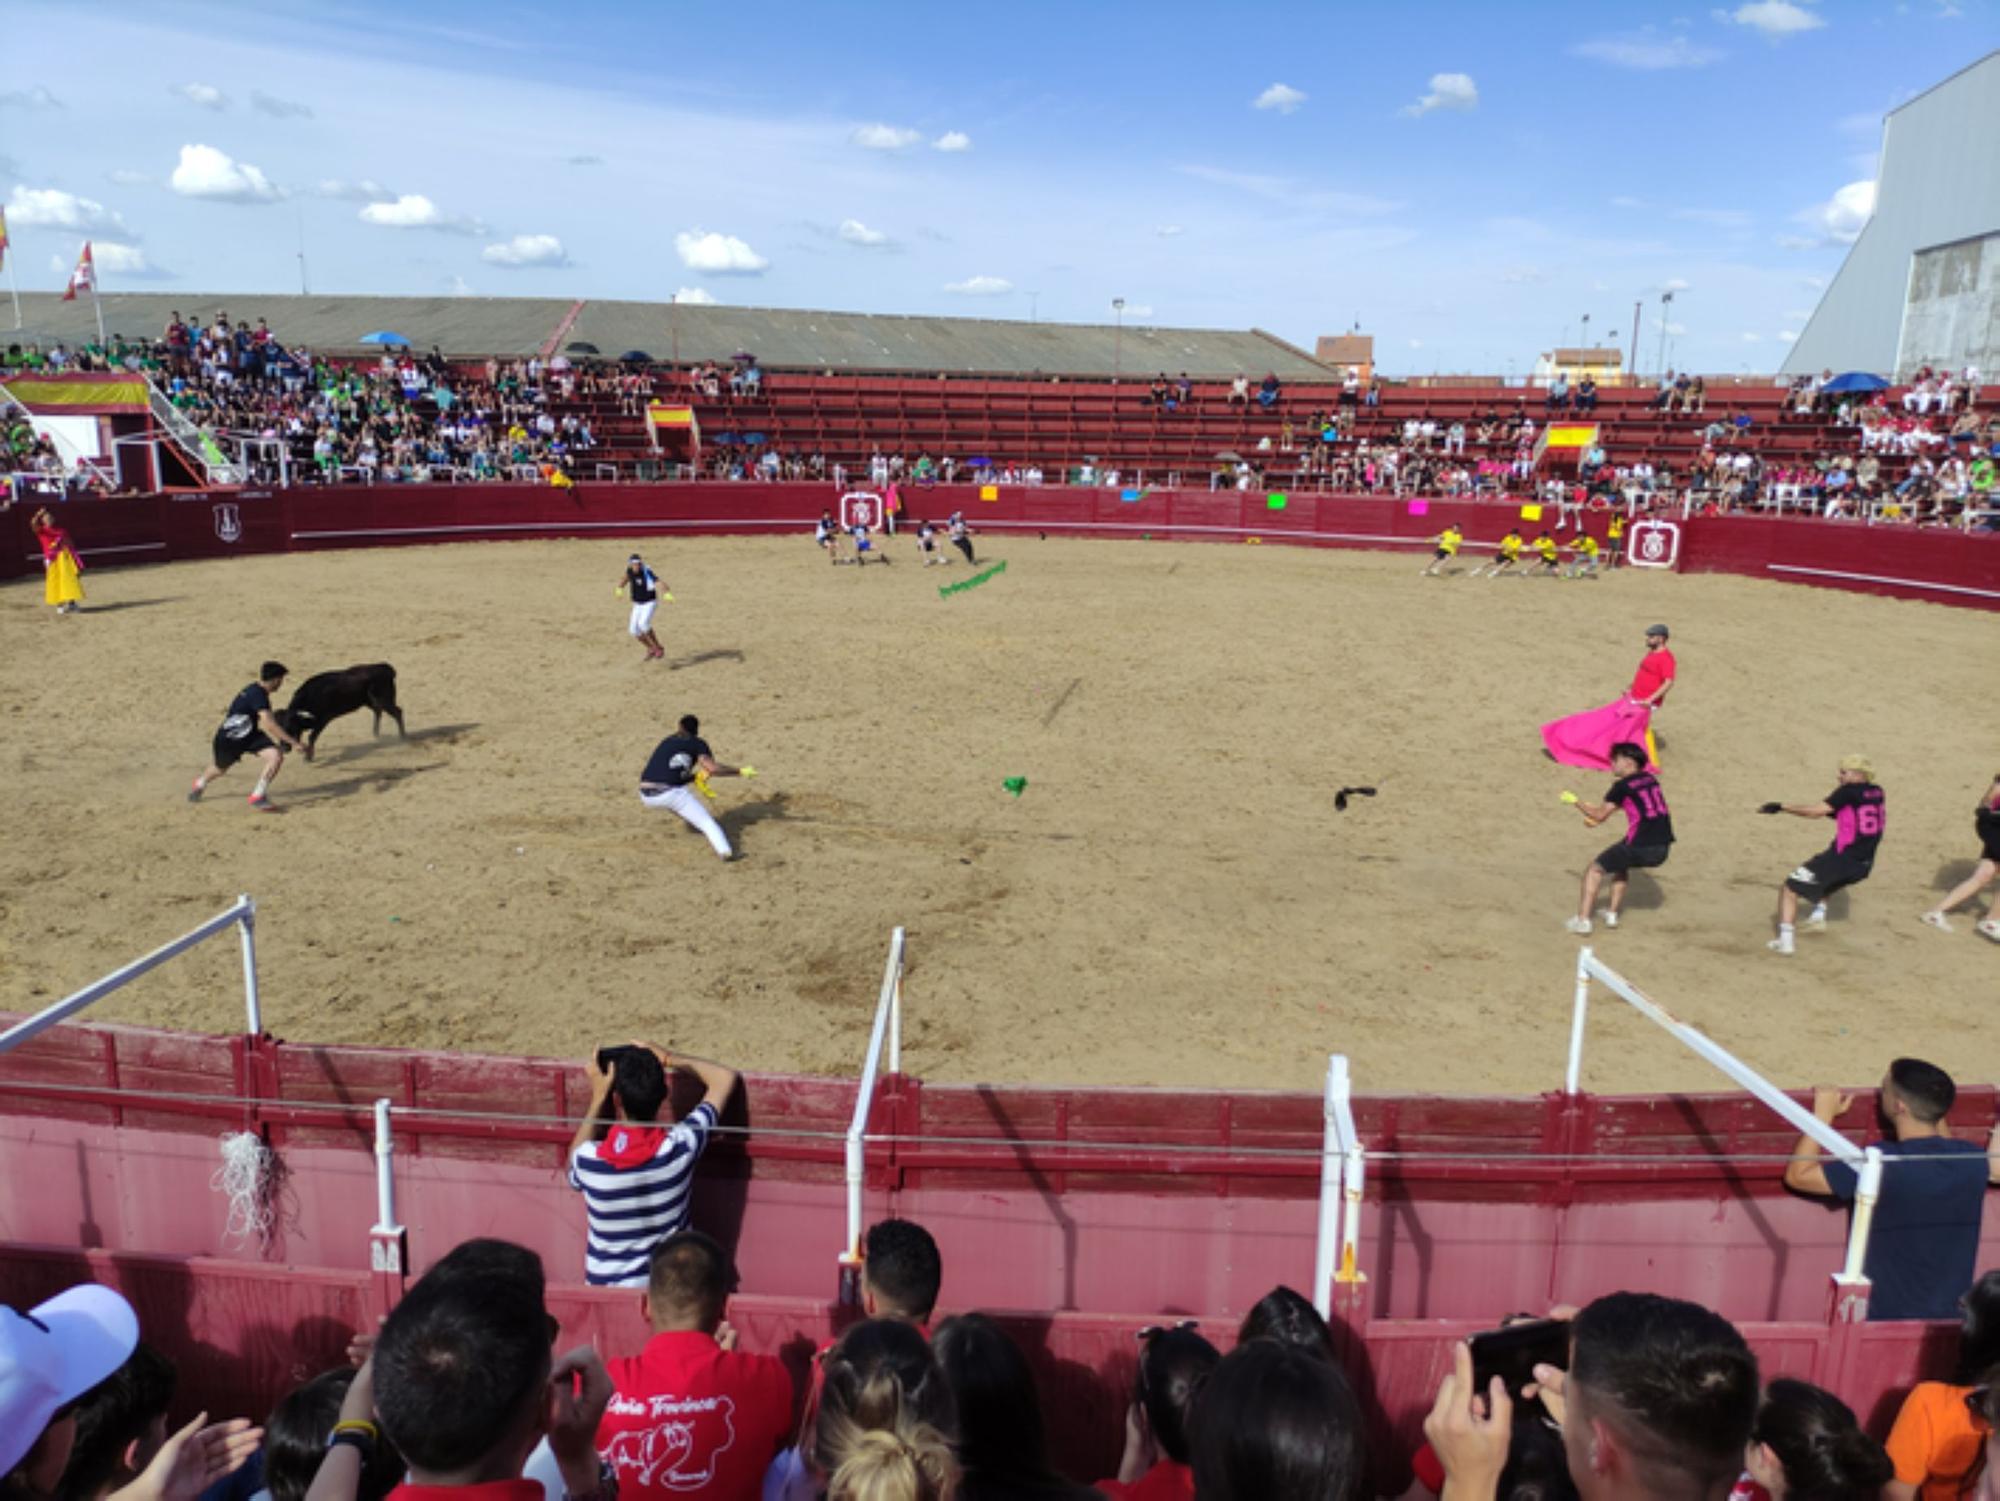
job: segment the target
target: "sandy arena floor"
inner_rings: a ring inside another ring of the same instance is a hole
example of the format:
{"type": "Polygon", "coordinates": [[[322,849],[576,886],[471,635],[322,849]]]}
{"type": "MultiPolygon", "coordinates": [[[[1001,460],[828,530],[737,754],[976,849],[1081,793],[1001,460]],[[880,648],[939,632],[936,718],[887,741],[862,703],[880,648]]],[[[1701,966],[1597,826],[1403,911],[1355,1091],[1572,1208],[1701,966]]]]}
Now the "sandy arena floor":
{"type": "MultiPolygon", "coordinates": [[[[267,1025],[288,1038],[568,1055],[637,1033],[753,1068],[852,1073],[860,1061],[891,927],[909,928],[907,1067],[932,1079],[1313,1087],[1330,1049],[1349,1052],[1362,1091],[1534,1092],[1561,1086],[1576,940],[1563,931],[1580,869],[1614,830],[1586,831],[1556,795],[1607,784],[1544,759],[1537,723],[1605,701],[1625,683],[1652,618],[1671,621],[1684,679],[1658,725],[1680,845],[1658,882],[1638,879],[1626,925],[1598,949],[1658,998],[1785,1082],[1871,1080],[1896,1052],[1932,1056],[1967,1081],[2000,1073],[2000,951],[1970,931],[1940,936],[1915,921],[1933,892],[1970,869],[1972,802],[2000,761],[2000,708],[1974,663],[1991,659],[1992,615],[1726,578],[1623,574],[1597,583],[1418,579],[1419,558],[1288,549],[988,539],[1006,574],[948,601],[902,540],[891,569],[827,568],[806,539],[661,541],[645,549],[678,596],[659,617],[668,661],[647,665],[623,632],[622,543],[516,543],[256,559],[93,574],[90,614],[58,621],[31,584],[0,589],[0,756],[15,800],[0,858],[0,1008],[40,1006],[224,907],[241,890],[258,897],[267,1025]],[[366,713],[342,721],[276,784],[284,817],[253,815],[241,767],[195,808],[182,800],[226,703],[269,654],[307,673],[382,658],[396,664],[412,739],[371,741],[366,713]],[[1751,813],[1759,801],[1823,796],[1848,750],[1872,753],[1889,796],[1890,825],[1875,875],[1789,963],[1765,953],[1776,884],[1831,828],[1751,813]],[[673,815],[642,810],[633,789],[651,745],[692,710],[721,757],[764,773],[720,788],[745,861],[726,867],[673,815]],[[1376,783],[1380,797],[1333,810],[1342,783],[1376,783]]],[[[179,961],[100,1006],[98,1016],[221,1032],[241,1024],[234,944],[179,961]]],[[[1586,1084],[1609,1090],[1715,1086],[1716,1076],[1608,1001],[1593,1018],[1586,1084]]]]}

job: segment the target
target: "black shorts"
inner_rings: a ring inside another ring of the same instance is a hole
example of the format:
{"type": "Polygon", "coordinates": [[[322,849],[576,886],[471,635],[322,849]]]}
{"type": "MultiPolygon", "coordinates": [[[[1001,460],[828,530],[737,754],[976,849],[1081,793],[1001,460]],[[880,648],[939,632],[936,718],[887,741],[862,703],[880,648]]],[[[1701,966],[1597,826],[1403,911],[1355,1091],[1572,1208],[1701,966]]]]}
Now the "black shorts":
{"type": "Polygon", "coordinates": [[[1873,865],[1833,851],[1824,851],[1808,860],[1787,878],[1786,886],[1800,896],[1819,901],[1844,888],[1868,879],[1873,865]]]}
{"type": "Polygon", "coordinates": [[[2000,828],[1982,835],[1981,859],[2000,864],[2000,828]]]}
{"type": "Polygon", "coordinates": [[[226,770],[244,757],[256,755],[275,746],[275,742],[260,729],[255,729],[248,736],[232,739],[219,731],[213,739],[212,752],[214,764],[220,769],[226,770]]]}
{"type": "Polygon", "coordinates": [[[1607,874],[1623,874],[1633,869],[1652,868],[1665,864],[1670,852],[1671,845],[1634,846],[1621,842],[1608,847],[1597,856],[1595,864],[1607,874]]]}

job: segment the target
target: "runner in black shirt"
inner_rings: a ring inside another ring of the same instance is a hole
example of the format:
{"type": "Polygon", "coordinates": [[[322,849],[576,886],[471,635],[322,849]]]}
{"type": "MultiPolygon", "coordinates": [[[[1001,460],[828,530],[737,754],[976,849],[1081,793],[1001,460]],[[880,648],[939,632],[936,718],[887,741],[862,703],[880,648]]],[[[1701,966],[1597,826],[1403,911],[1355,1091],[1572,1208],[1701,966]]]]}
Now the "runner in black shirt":
{"type": "MultiPolygon", "coordinates": [[[[1975,831],[1981,843],[1981,855],[1971,874],[1932,909],[1922,914],[1922,921],[1943,931],[1952,931],[1945,914],[1970,899],[2000,876],[2000,775],[1996,775],[1982,796],[1975,811],[1975,831]]],[[[2000,900],[1989,904],[1987,916],[1976,925],[1976,932],[2000,943],[2000,900]]]]}
{"type": "Polygon", "coordinates": [[[1811,897],[1815,904],[1807,919],[1809,930],[1825,930],[1827,898],[1835,892],[1868,878],[1885,825],[1885,795],[1875,783],[1872,765],[1866,756],[1850,755],[1842,759],[1838,768],[1839,784],[1823,801],[1799,806],[1767,801],[1758,811],[1769,816],[1782,813],[1805,818],[1834,818],[1836,826],[1833,844],[1792,871],[1780,890],[1777,936],[1767,946],[1783,956],[1795,953],[1795,922],[1800,897],[1811,897]]]}
{"type": "Polygon", "coordinates": [[[1597,895],[1606,875],[1612,879],[1604,921],[1606,928],[1617,929],[1632,869],[1655,868],[1665,863],[1675,838],[1667,802],[1657,778],[1645,770],[1648,758],[1644,747],[1631,742],[1619,742],[1610,747],[1609,758],[1617,778],[1601,804],[1584,803],[1569,792],[1563,797],[1579,809],[1587,826],[1596,827],[1622,807],[1628,820],[1625,838],[1602,851],[1583,875],[1578,914],[1567,922],[1568,931],[1581,935],[1590,934],[1597,895]]]}
{"type": "Polygon", "coordinates": [[[624,576],[613,592],[629,594],[631,611],[628,633],[645,648],[647,660],[663,657],[665,653],[652,625],[659,598],[672,601],[672,595],[651,568],[636,553],[630,555],[624,576]]]}
{"type": "Polygon", "coordinates": [[[187,801],[199,802],[207,786],[245,756],[256,756],[264,768],[248,800],[251,806],[263,811],[277,811],[268,798],[268,787],[283,766],[284,747],[303,749],[303,745],[281,726],[273,712],[272,695],[279,690],[289,670],[281,663],[266,660],[261,667],[258,681],[246,686],[233,698],[213,739],[211,766],[195,779],[187,801]]]}
{"type": "Polygon", "coordinates": [[[716,854],[725,860],[738,859],[720,825],[704,804],[701,780],[708,777],[755,776],[755,768],[718,765],[707,742],[701,738],[697,716],[687,715],[678,721],[678,733],[659,742],[642,772],[639,791],[645,807],[670,809],[707,838],[716,854]]]}

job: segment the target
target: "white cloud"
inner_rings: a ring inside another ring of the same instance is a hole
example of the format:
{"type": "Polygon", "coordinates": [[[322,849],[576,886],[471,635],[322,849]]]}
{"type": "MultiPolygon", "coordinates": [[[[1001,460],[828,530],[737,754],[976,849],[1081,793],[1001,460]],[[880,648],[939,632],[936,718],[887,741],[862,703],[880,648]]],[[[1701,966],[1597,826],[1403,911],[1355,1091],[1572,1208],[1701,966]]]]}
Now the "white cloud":
{"type": "Polygon", "coordinates": [[[1402,113],[1411,116],[1420,116],[1441,109],[1468,111],[1474,109],[1478,102],[1477,86],[1469,75],[1462,73],[1437,73],[1430,78],[1430,91],[1413,104],[1405,107],[1402,113]]]}
{"type": "Polygon", "coordinates": [[[371,202],[361,209],[358,217],[364,222],[378,226],[399,229],[425,229],[457,234],[478,235],[486,233],[486,227],[476,218],[448,215],[426,196],[405,193],[388,202],[371,202]]]}
{"type": "Polygon", "coordinates": [[[1801,278],[1802,284],[1813,290],[1824,290],[1829,283],[1824,276],[1809,275],[1801,278]]]}
{"type": "Polygon", "coordinates": [[[252,90],[250,97],[252,109],[274,118],[312,118],[313,112],[310,107],[300,102],[285,99],[270,95],[260,90],[252,90]]]}
{"type": "Polygon", "coordinates": [[[389,202],[398,197],[393,191],[371,179],[352,181],[336,179],[321,179],[314,189],[316,195],[327,198],[366,203],[389,202]]]}
{"type": "Polygon", "coordinates": [[[59,109],[63,107],[62,102],[45,87],[39,85],[30,89],[0,92],[0,107],[16,107],[40,109],[59,109]]]}
{"type": "Polygon", "coordinates": [[[1804,217],[1823,231],[1829,241],[1842,244],[1851,244],[1858,239],[1874,209],[1876,200],[1876,182],[1863,180],[1847,184],[1838,190],[1831,199],[1809,211],[1804,217]]]}
{"type": "Polygon", "coordinates": [[[684,266],[691,270],[705,274],[744,275],[761,274],[771,263],[738,237],[697,229],[676,233],[675,248],[684,266]]]}
{"type": "Polygon", "coordinates": [[[1687,332],[1687,326],[1677,322],[1669,322],[1664,325],[1664,332],[1670,337],[1677,338],[1684,337],[1687,332]]]}
{"type": "Polygon", "coordinates": [[[1176,237],[1184,232],[1182,226],[1175,224],[1164,224],[1156,227],[1155,232],[1157,236],[1164,238],[1176,237]]]}
{"type": "Polygon", "coordinates": [[[206,145],[192,144],[181,146],[179,161],[168,182],[173,191],[186,197],[243,203],[273,202],[282,196],[279,189],[254,165],[238,162],[220,150],[206,145]]]}
{"type": "Polygon", "coordinates": [[[1690,290],[1690,283],[1680,278],[1669,278],[1661,284],[1660,291],[1677,294],[1690,290]]]}
{"type": "Polygon", "coordinates": [[[850,136],[851,143],[865,149],[884,151],[901,151],[916,145],[923,139],[920,131],[905,127],[896,127],[880,123],[858,126],[850,136]]]}
{"type": "Polygon", "coordinates": [[[142,278],[152,277],[159,274],[149,261],[143,249],[129,244],[99,239],[93,242],[93,258],[98,269],[104,273],[142,278]]]}
{"type": "Polygon", "coordinates": [[[96,201],[53,188],[40,189],[16,185],[7,201],[6,212],[10,226],[56,228],[88,233],[106,230],[126,231],[127,227],[119,214],[96,201]]]}
{"type": "Polygon", "coordinates": [[[170,92],[201,108],[217,111],[227,109],[229,102],[228,97],[218,88],[209,84],[192,82],[170,87],[170,92]]]}
{"type": "Polygon", "coordinates": [[[1714,12],[1717,19],[1754,29],[1774,42],[1795,34],[1823,27],[1827,24],[1822,16],[1790,0],[1754,0],[1730,12],[1714,12]]]}
{"type": "Polygon", "coordinates": [[[972,296],[997,296],[1012,292],[1013,284],[1006,279],[984,275],[974,275],[962,281],[945,285],[943,289],[947,293],[972,296]]]}
{"type": "Polygon", "coordinates": [[[455,297],[470,297],[478,295],[475,289],[461,276],[454,274],[449,285],[449,294],[455,297]]]}
{"type": "Polygon", "coordinates": [[[1295,113],[1308,98],[1307,93],[1281,82],[1274,82],[1258,95],[1251,105],[1254,109],[1288,115],[1295,113]]]}
{"type": "Polygon", "coordinates": [[[860,221],[850,218],[842,221],[836,231],[837,238],[847,243],[864,247],[880,247],[889,244],[889,236],[884,232],[870,228],[860,221]]]}
{"type": "Polygon", "coordinates": [[[677,289],[671,300],[676,304],[709,306],[718,305],[718,300],[706,290],[698,287],[682,287],[677,289]]]}
{"type": "Polygon", "coordinates": [[[933,148],[939,151],[949,153],[960,153],[972,150],[972,142],[970,136],[963,131],[947,131],[932,142],[933,148]]]}
{"type": "Polygon", "coordinates": [[[1781,331],[1777,336],[1779,341],[1785,343],[1791,343],[1796,342],[1798,336],[1795,332],[1787,330],[1788,331],[1781,331]]]}
{"type": "Polygon", "coordinates": [[[1741,342],[1753,344],[1762,342],[1762,336],[1754,332],[1745,331],[1740,334],[1741,342]]]}
{"type": "Polygon", "coordinates": [[[1649,29],[1635,35],[1587,40],[1570,48],[1570,54],[1630,69],[1648,71],[1703,67],[1721,59],[1725,55],[1719,50],[1694,44],[1685,36],[1662,36],[1649,29]]]}
{"type": "Polygon", "coordinates": [[[558,237],[547,234],[517,234],[507,241],[490,244],[481,251],[481,260],[489,264],[507,268],[546,268],[567,266],[569,262],[565,249],[558,237]]]}

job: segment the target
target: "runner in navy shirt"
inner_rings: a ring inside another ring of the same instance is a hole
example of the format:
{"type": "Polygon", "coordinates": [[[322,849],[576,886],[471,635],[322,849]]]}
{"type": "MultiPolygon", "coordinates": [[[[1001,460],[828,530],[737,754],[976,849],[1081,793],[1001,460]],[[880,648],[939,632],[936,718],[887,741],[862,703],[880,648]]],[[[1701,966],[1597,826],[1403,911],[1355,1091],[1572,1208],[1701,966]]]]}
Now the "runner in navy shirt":
{"type": "Polygon", "coordinates": [[[227,772],[240,759],[255,756],[264,769],[248,799],[250,806],[261,811],[279,811],[268,801],[268,787],[283,766],[284,747],[303,750],[303,745],[282,727],[274,712],[272,697],[280,688],[289,671],[281,662],[263,662],[258,681],[244,687],[232,700],[213,739],[211,765],[195,778],[187,799],[191,803],[200,801],[207,785],[227,772]]]}
{"type": "Polygon", "coordinates": [[[1570,932],[1585,936],[1592,931],[1595,902],[1606,875],[1612,880],[1603,924],[1610,929],[1618,927],[1632,869],[1655,868],[1665,863],[1675,836],[1665,795],[1656,777],[1645,770],[1648,758],[1644,747],[1631,742],[1618,742],[1609,749],[1611,765],[1618,778],[1607,791],[1605,802],[1591,805],[1566,792],[1563,798],[1578,808],[1587,826],[1596,827],[1622,807],[1627,819],[1626,837],[1602,851],[1583,875],[1578,912],[1566,925],[1570,932]]]}
{"type": "Polygon", "coordinates": [[[1829,847],[1794,870],[1780,889],[1778,934],[1767,946],[1781,956],[1795,953],[1795,923],[1800,897],[1810,897],[1815,903],[1806,921],[1810,930],[1823,931],[1826,923],[1826,901],[1834,892],[1868,879],[1885,825],[1885,795],[1875,781],[1870,759],[1859,754],[1844,757],[1838,768],[1839,784],[1823,801],[1799,806],[1767,801],[1758,811],[1769,816],[1781,813],[1807,818],[1834,818],[1835,838],[1829,847]]]}

